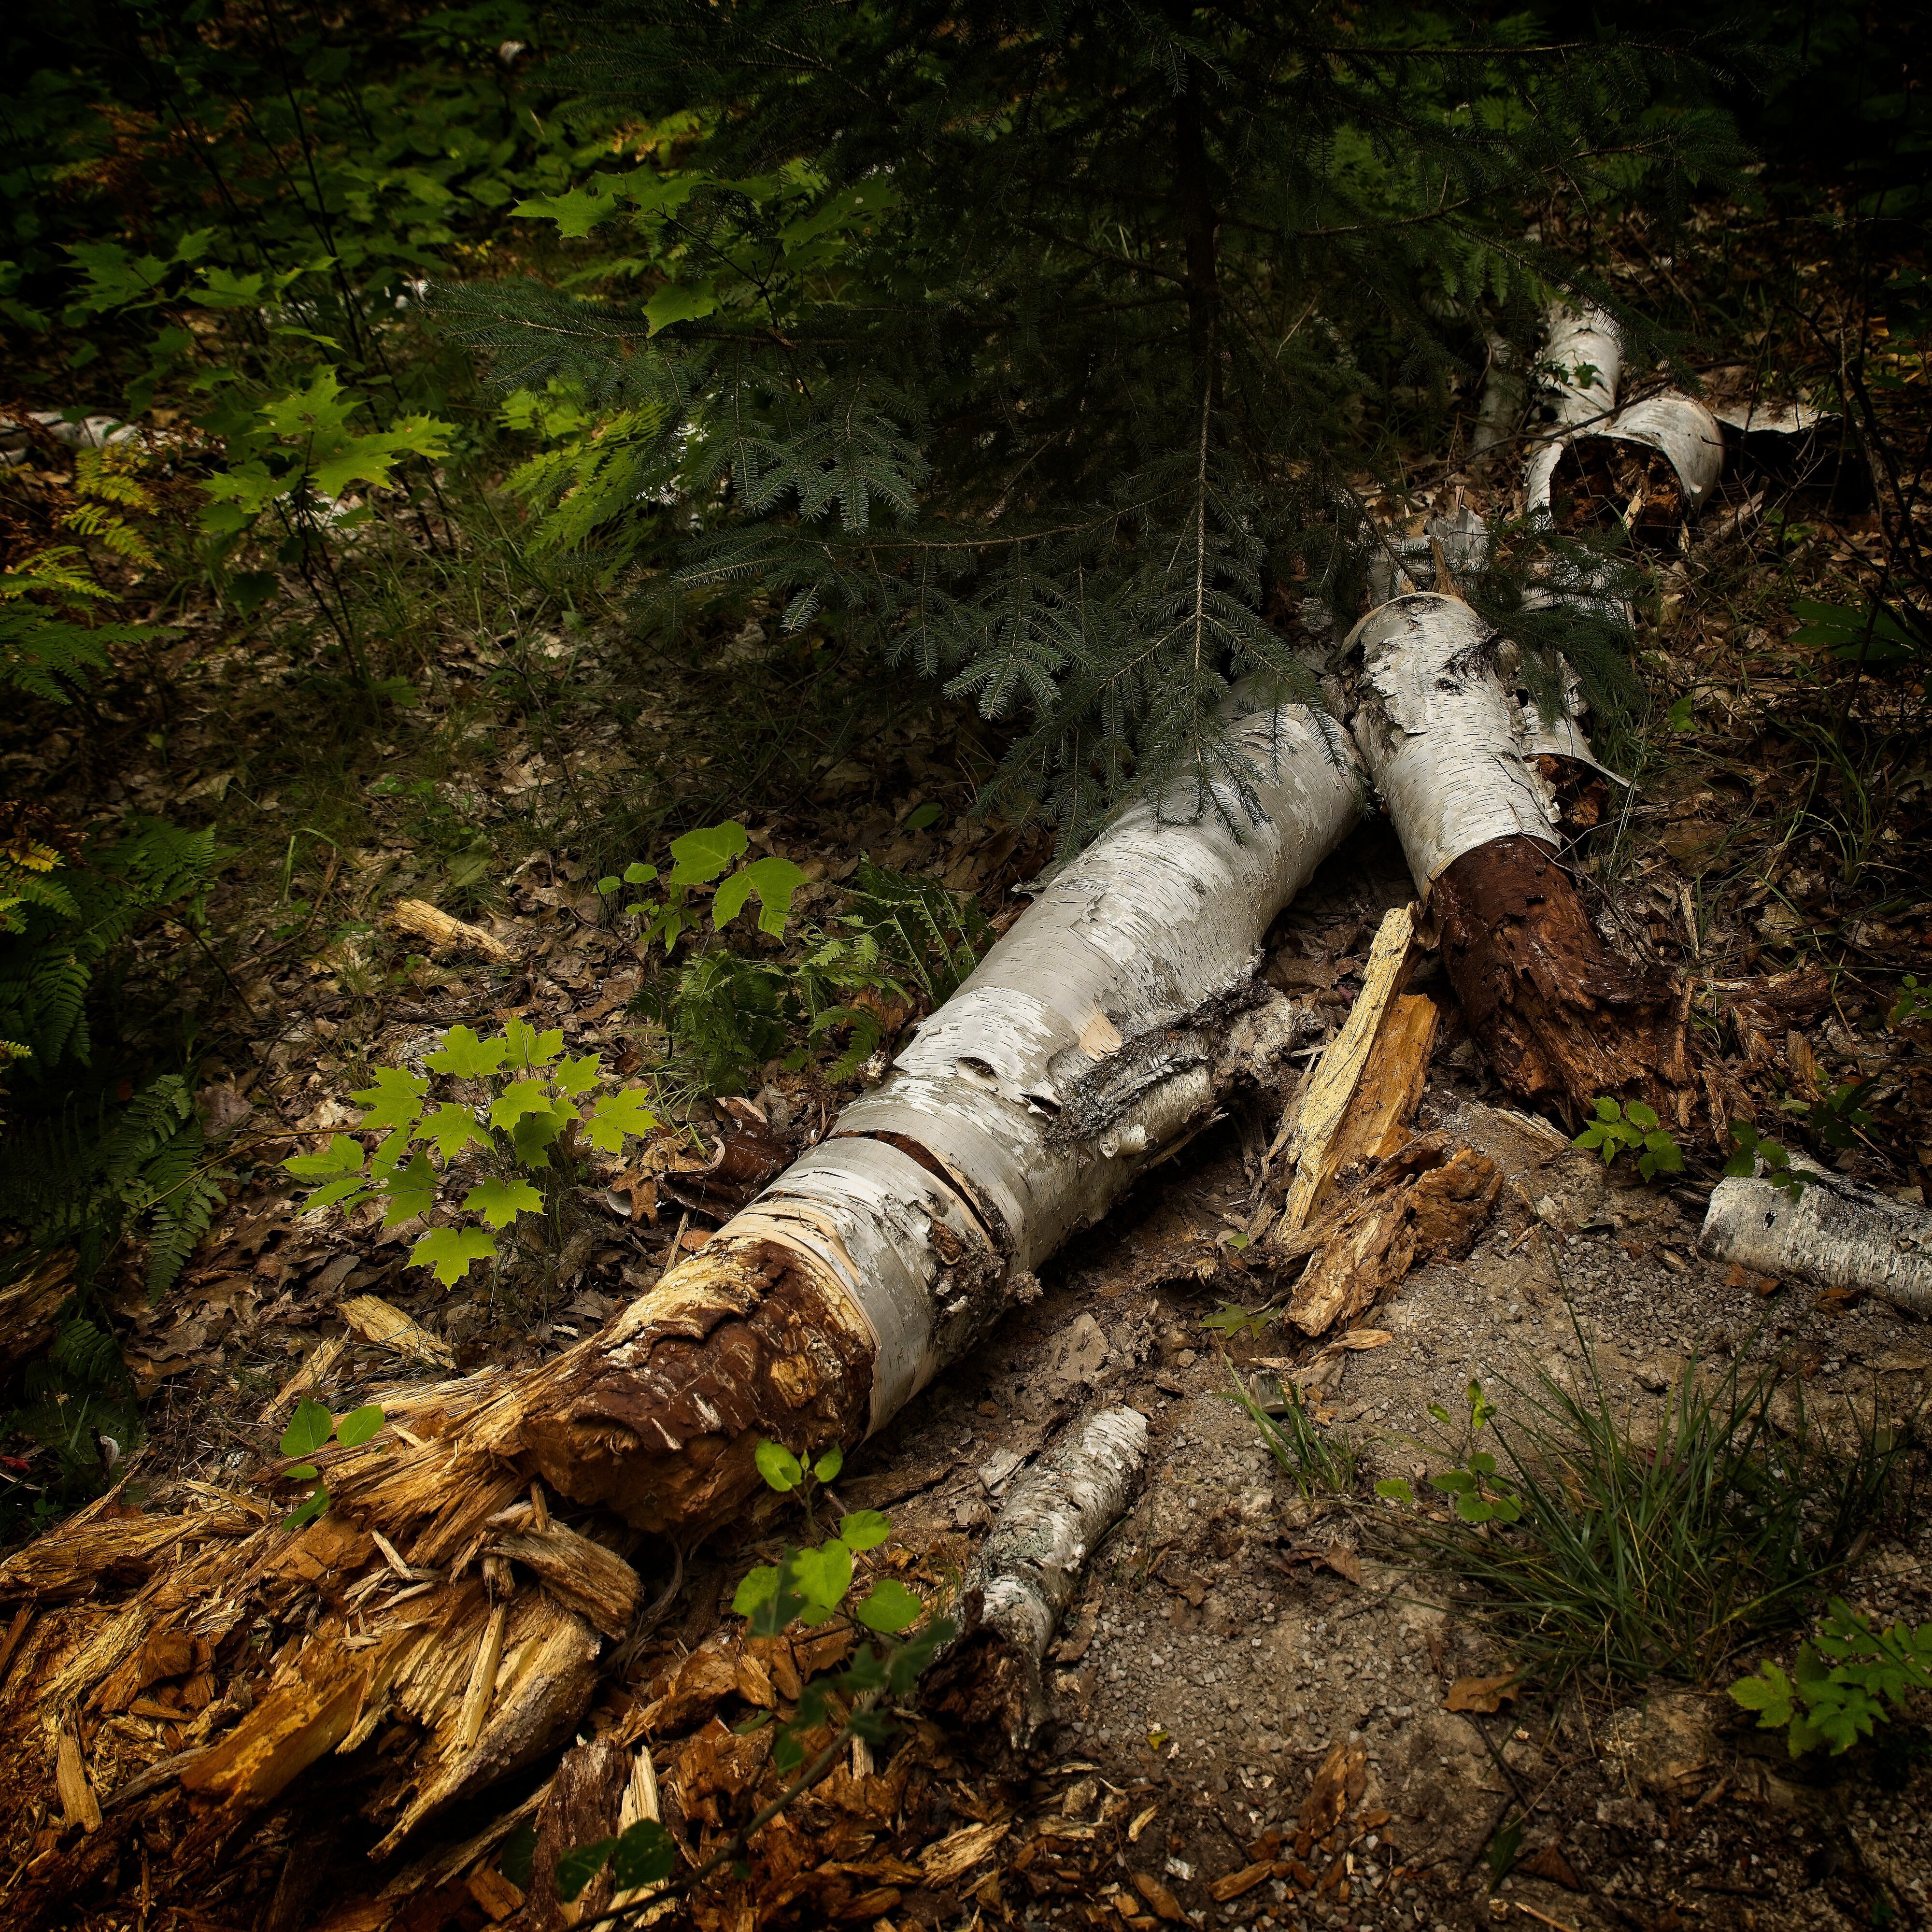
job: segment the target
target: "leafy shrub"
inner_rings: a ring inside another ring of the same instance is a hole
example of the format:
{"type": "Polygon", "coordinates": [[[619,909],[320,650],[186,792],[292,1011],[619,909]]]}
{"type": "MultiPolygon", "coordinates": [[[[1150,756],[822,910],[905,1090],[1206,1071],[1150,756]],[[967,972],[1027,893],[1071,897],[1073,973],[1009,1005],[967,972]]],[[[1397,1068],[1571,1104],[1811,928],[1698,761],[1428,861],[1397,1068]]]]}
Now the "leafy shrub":
{"type": "Polygon", "coordinates": [[[1646,1181],[1654,1179],[1659,1172],[1678,1172],[1684,1167],[1682,1150],[1670,1133],[1661,1128],[1656,1112],[1641,1100],[1621,1104],[1616,1099],[1604,1096],[1594,1101],[1595,1117],[1571,1143],[1578,1148],[1600,1150],[1606,1167],[1625,1153],[1634,1153],[1638,1172],[1646,1181]]]}
{"type": "Polygon", "coordinates": [[[1734,1149],[1723,1171],[1726,1178],[1754,1178],[1762,1167],[1762,1178],[1796,1202],[1805,1185],[1815,1184],[1817,1177],[1805,1169],[1792,1166],[1789,1150],[1780,1144],[1761,1137],[1751,1122],[1733,1120],[1727,1124],[1726,1135],[1734,1149]]]}
{"type": "Polygon", "coordinates": [[[1932,1690],[1932,1624],[1910,1629],[1897,1624],[1880,1632],[1838,1598],[1833,1598],[1816,1639],[1801,1643],[1790,1677],[1773,1660],[1730,1686],[1730,1695],[1741,1707],[1758,1712],[1760,1730],[1786,1729],[1789,1752],[1795,1758],[1825,1744],[1838,1755],[1904,1708],[1911,1693],[1932,1690]]]}
{"type": "Polygon", "coordinates": [[[325,1513],[331,1498],[316,1462],[305,1460],[316,1455],[332,1442],[344,1448],[355,1448],[371,1439],[385,1424],[386,1414],[379,1405],[368,1404],[337,1418],[323,1405],[306,1395],[302,1398],[278,1444],[283,1456],[298,1459],[296,1466],[280,1472],[284,1480],[315,1484],[308,1496],[284,1520],[284,1528],[296,1528],[325,1513]]]}
{"type": "Polygon", "coordinates": [[[425,1076],[391,1066],[375,1068],[375,1084],[352,1096],[366,1110],[355,1132],[382,1135],[372,1150],[346,1133],[333,1135],[325,1148],[284,1162],[292,1175],[321,1183],[304,1204],[307,1211],[338,1206],[346,1214],[368,1201],[383,1203],[382,1226],[393,1228],[433,1210],[442,1181],[464,1168],[483,1170],[460,1204],[475,1222],[433,1227],[412,1245],[411,1263],[431,1269],[443,1286],[454,1286],[476,1261],[497,1258],[496,1236],[521,1214],[546,1212],[548,1203],[535,1181],[554,1178],[550,1150],[572,1151],[580,1132],[597,1150],[614,1154],[658,1124],[638,1089],[599,1090],[603,1078],[597,1054],[565,1056],[561,1029],[539,1033],[513,1016],[498,1037],[483,1040],[466,1025],[452,1027],[425,1061],[425,1076]],[[480,1094],[481,1098],[446,1097],[427,1112],[434,1076],[443,1079],[447,1096],[480,1094]]]}

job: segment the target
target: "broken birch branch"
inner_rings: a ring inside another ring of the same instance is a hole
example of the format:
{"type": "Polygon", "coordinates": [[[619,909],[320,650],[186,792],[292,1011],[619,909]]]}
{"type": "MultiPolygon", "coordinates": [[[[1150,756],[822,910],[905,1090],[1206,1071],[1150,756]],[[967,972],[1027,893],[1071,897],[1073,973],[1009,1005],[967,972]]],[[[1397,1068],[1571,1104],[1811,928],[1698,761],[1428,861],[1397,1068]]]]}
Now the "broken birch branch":
{"type": "Polygon", "coordinates": [[[1765,1178],[1722,1179],[1712,1193],[1700,1238],[1700,1251],[1712,1259],[1736,1263],[1757,1274],[1778,1278],[1795,1276],[1825,1286],[1868,1292],[1921,1316],[1932,1316],[1932,1214],[1897,1202],[1795,1156],[1791,1165],[1813,1177],[1801,1184],[1795,1200],[1787,1189],[1765,1178]]]}
{"type": "Polygon", "coordinates": [[[922,1697],[926,1708],[976,1727],[991,1726],[1010,1750],[1023,1750],[1047,1712],[1041,1667],[1055,1629],[1094,1548],[1129,1506],[1139,1485],[1149,1445],[1148,1420],[1132,1408],[1117,1407],[1100,1412],[1014,1484],[968,1574],[961,1602],[962,1634],[929,1676],[922,1697]]]}

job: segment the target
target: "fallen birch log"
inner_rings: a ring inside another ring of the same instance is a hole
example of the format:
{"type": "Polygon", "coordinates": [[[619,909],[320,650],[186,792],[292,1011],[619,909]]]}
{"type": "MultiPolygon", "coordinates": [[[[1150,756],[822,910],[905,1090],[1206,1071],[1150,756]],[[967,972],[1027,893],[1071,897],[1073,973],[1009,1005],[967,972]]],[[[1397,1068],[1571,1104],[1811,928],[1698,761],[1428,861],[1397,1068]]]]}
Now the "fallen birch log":
{"type": "Polygon", "coordinates": [[[1011,1750],[1024,1749],[1047,1712],[1041,1669],[1054,1633],[1094,1550],[1130,1504],[1141,1481],[1150,1440],[1147,1419],[1132,1408],[1116,1407],[1099,1412],[1015,1482],[968,1573],[961,1603],[962,1634],[929,1676],[921,1700],[927,1709],[976,1729],[990,1726],[1011,1750]]]}
{"type": "MultiPolygon", "coordinates": [[[[808,1454],[868,1435],[1036,1288],[1030,1270],[1076,1228],[1101,1216],[1149,1166],[1242,1084],[1269,1081],[1312,1017],[1256,984],[1262,934],[1360,815],[1359,767],[1340,730],[1298,706],[1252,717],[1235,732],[1255,772],[1245,800],[1230,784],[1197,822],[1178,824],[1151,803],[1130,810],[1058,876],[904,1052],[886,1083],[610,1329],[532,1372],[488,1372],[388,1398],[386,1428],[367,1444],[318,1454],[332,1510],[292,1539],[249,1503],[233,1523],[89,1519],[73,1563],[64,1528],[0,1564],[0,1604],[40,1599],[45,1583],[80,1576],[82,1599],[33,1625],[0,1700],[0,1766],[26,1807],[52,1807],[62,1714],[81,1705],[100,1724],[166,1684],[172,1642],[192,1627],[208,1678],[180,1762],[102,1828],[27,1854],[9,1907],[22,1926],[112,1874],[125,1834],[192,1793],[193,1819],[170,1825],[177,1878],[211,1864],[236,1828],[326,1754],[354,1754],[382,1732],[360,1801],[386,1857],[427,1818],[558,1748],[589,1705],[606,1632],[643,1594],[628,1564],[590,1536],[549,1534],[523,1500],[536,1480],[595,1530],[598,1505],[634,1528],[687,1542],[726,1518],[760,1485],[753,1453],[760,1436],[808,1454]],[[128,1542],[132,1598],[102,1592],[117,1556],[100,1538],[128,1542]],[[260,1628],[285,1633],[278,1649],[250,1637],[260,1628]]],[[[94,1765],[104,1794],[156,1772],[166,1750],[115,1731],[94,1765]]]]}
{"type": "Polygon", "coordinates": [[[1809,1175],[1794,1197],[1788,1187],[1765,1178],[1722,1179],[1712,1195],[1698,1244],[1704,1256],[1777,1279],[1794,1276],[1825,1286],[1871,1292],[1922,1317],[1932,1316],[1932,1216],[1819,1167],[1800,1155],[1791,1166],[1809,1175]]]}

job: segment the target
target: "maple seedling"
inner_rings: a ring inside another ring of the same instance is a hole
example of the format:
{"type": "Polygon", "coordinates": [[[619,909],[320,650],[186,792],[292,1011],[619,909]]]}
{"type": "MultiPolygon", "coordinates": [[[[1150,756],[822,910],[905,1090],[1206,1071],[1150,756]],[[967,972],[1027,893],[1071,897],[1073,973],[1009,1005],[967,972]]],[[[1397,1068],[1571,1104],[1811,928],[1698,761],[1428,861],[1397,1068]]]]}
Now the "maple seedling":
{"type": "Polygon", "coordinates": [[[523,1214],[543,1214],[548,1204],[538,1181],[554,1174],[550,1150],[574,1131],[602,1154],[620,1154],[627,1138],[643,1138],[658,1124],[639,1089],[606,1089],[597,1054],[566,1055],[561,1029],[538,1031],[513,1016],[497,1037],[482,1038],[465,1024],[452,1027],[419,1075],[394,1066],[376,1068],[373,1085],[351,1096],[365,1110],[352,1133],[334,1133],[321,1150],[290,1158],[284,1166],[296,1178],[320,1183],[304,1204],[305,1211],[382,1202],[383,1227],[396,1227],[436,1209],[443,1185],[458,1167],[482,1170],[462,1196],[460,1210],[476,1220],[430,1227],[412,1246],[411,1263],[430,1269],[442,1286],[453,1286],[476,1261],[498,1258],[497,1238],[523,1214]],[[464,1097],[430,1099],[437,1078],[468,1086],[464,1097]],[[357,1135],[380,1135],[370,1148],[357,1135]]]}

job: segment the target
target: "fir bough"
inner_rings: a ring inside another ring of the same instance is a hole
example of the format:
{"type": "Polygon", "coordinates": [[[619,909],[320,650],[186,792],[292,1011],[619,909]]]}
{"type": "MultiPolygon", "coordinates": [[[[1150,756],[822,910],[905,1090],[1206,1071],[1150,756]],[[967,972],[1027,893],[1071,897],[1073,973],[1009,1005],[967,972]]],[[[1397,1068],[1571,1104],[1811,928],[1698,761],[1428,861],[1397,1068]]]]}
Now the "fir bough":
{"type": "Polygon", "coordinates": [[[1354,608],[1368,531],[1348,478],[1376,470],[1399,427],[1398,393],[1444,412],[1452,378],[1479,369],[1499,318],[1523,334],[1544,291],[1575,274],[1522,235],[1526,201],[1720,171],[1735,155],[1691,48],[1541,34],[1534,16],[1420,12],[1383,0],[1352,9],[1013,0],[1006,4],[800,6],[792,0],[623,0],[589,23],[574,77],[646,124],[701,106],[705,134],[679,165],[612,171],[522,209],[590,242],[576,293],[523,284],[443,290],[446,311],[556,436],[518,480],[546,511],[545,541],[607,544],[614,564],[649,564],[662,597],[737,584],[782,595],[790,628],[831,616],[879,653],[1026,725],[994,794],[1011,811],[1043,814],[1076,843],[1130,787],[1159,792],[1177,814],[1226,808],[1255,776],[1228,748],[1228,726],[1244,704],[1315,693],[1282,615],[1304,591],[1354,608]]]}

